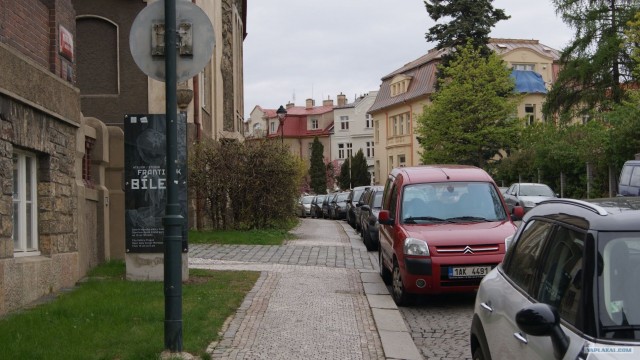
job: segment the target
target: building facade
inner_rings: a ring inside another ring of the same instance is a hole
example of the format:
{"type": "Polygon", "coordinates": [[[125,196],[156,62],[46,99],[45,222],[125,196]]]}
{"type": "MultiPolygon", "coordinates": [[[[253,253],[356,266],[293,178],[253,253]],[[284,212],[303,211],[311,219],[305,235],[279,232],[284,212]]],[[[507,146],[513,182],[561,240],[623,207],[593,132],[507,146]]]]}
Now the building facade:
{"type": "Polygon", "coordinates": [[[0,209],[0,315],[14,311],[48,294],[74,285],[88,270],[111,256],[110,236],[108,227],[110,195],[105,186],[106,165],[109,161],[110,153],[103,140],[109,136],[109,130],[102,122],[82,116],[80,93],[77,83],[75,11],[71,0],[29,0],[15,1],[1,0],[0,5],[0,111],[0,158],[3,204],[0,209]]]}
{"type": "MultiPolygon", "coordinates": [[[[142,0],[22,0],[18,1],[0,0],[0,150],[0,176],[4,199],[0,208],[0,315],[15,311],[46,295],[74,285],[92,268],[105,260],[125,258],[123,173],[124,167],[124,135],[122,129],[124,115],[135,113],[164,113],[164,84],[150,80],[136,67],[129,50],[129,32],[134,18],[148,3],[142,0]]],[[[216,46],[211,60],[201,73],[179,87],[179,106],[188,113],[190,139],[206,138],[230,138],[242,140],[243,97],[242,60],[242,44],[245,36],[246,0],[196,1],[211,18],[216,35],[216,46]]]]}
{"type": "MultiPolygon", "coordinates": [[[[368,112],[373,116],[375,151],[375,183],[380,184],[394,167],[420,165],[420,147],[415,131],[417,120],[422,113],[424,106],[429,106],[431,96],[435,90],[437,66],[445,50],[432,49],[426,54],[383,77],[381,85],[375,100],[368,112]]],[[[526,119],[526,123],[531,124],[537,121],[544,121],[542,114],[542,107],[547,91],[555,81],[559,67],[559,52],[534,40],[510,39],[490,39],[489,47],[499,55],[513,71],[516,82],[516,90],[524,95],[517,110],[517,116],[526,119]],[[533,80],[535,86],[527,86],[524,82],[533,80]]]]}
{"type": "Polygon", "coordinates": [[[373,131],[373,118],[368,112],[376,97],[378,91],[372,91],[358,97],[351,103],[334,107],[334,132],[331,138],[331,153],[333,156],[331,160],[339,167],[343,164],[345,160],[353,156],[361,149],[367,161],[372,180],[374,182],[374,159],[375,153],[373,131]]]}
{"type": "MultiPolygon", "coordinates": [[[[141,10],[154,0],[72,0],[77,13],[78,49],[85,49],[78,54],[78,82],[81,92],[83,114],[101,119],[108,125],[122,126],[124,114],[165,113],[165,83],[148,78],[135,64],[130,51],[129,35],[134,19],[141,10]]],[[[216,139],[229,138],[243,140],[244,99],[243,70],[243,42],[246,35],[246,0],[197,0],[192,2],[201,8],[211,21],[215,37],[212,57],[200,73],[179,86],[179,92],[187,94],[180,110],[186,111],[191,139],[206,138],[216,139]]]]}

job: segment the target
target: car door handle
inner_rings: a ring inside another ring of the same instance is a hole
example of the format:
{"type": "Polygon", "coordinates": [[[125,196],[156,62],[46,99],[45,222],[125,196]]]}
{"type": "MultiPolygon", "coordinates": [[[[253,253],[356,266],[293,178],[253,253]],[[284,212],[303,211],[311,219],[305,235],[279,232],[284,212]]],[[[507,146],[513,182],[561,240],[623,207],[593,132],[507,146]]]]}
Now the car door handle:
{"type": "Polygon", "coordinates": [[[483,301],[480,305],[481,307],[490,312],[493,312],[493,310],[491,306],[484,302],[483,301]]]}
{"type": "Polygon", "coordinates": [[[512,335],[518,340],[524,344],[528,344],[528,340],[526,338],[522,333],[518,332],[517,332],[512,335]]]}

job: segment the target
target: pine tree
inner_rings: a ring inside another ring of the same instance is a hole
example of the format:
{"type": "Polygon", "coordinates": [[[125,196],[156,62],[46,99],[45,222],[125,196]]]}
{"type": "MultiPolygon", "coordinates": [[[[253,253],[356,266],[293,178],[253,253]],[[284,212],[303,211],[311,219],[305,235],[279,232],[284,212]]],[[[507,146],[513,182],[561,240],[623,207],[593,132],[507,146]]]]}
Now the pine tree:
{"type": "Polygon", "coordinates": [[[341,166],[340,171],[340,173],[337,178],[338,186],[343,190],[350,189],[351,187],[351,168],[350,170],[351,159],[346,159],[341,166]]]}
{"type": "Polygon", "coordinates": [[[368,170],[368,165],[362,149],[359,149],[355,156],[352,159],[351,175],[352,177],[352,186],[366,186],[371,184],[371,176],[368,170]]]}
{"type": "Polygon", "coordinates": [[[564,22],[575,29],[574,39],[562,51],[560,60],[562,67],[557,79],[548,95],[543,110],[547,116],[560,115],[560,120],[567,121],[581,114],[587,114],[594,111],[609,111],[613,104],[620,104],[626,97],[625,88],[620,84],[634,80],[632,72],[636,67],[637,59],[633,60],[632,53],[638,44],[625,43],[625,31],[629,28],[634,16],[640,9],[640,0],[552,0],[564,22]]]}
{"type": "Polygon", "coordinates": [[[323,155],[324,147],[317,137],[315,137],[312,146],[312,152],[310,162],[310,166],[309,173],[311,180],[311,188],[315,194],[325,194],[327,186],[326,175],[326,170],[325,165],[323,159],[323,155]]]}
{"type": "MultiPolygon", "coordinates": [[[[430,17],[435,21],[436,25],[432,26],[426,34],[426,40],[436,42],[437,49],[454,49],[459,46],[463,46],[470,42],[474,48],[479,49],[482,56],[487,57],[491,52],[487,46],[491,30],[497,22],[511,18],[501,9],[494,9],[492,5],[493,0],[424,0],[425,6],[430,17]],[[445,23],[436,23],[443,18],[449,21],[445,23]]],[[[446,67],[451,61],[453,54],[449,53],[443,56],[442,61],[446,67]]]]}

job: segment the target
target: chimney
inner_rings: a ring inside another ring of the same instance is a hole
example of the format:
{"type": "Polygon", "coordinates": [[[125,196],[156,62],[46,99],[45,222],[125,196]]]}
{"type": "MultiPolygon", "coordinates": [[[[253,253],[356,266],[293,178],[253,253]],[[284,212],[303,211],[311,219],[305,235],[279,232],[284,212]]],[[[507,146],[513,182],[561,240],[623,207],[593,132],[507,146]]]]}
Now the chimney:
{"type": "Polygon", "coordinates": [[[345,106],[347,102],[346,97],[347,96],[341,93],[337,97],[337,106],[342,107],[340,106],[345,106]]]}
{"type": "Polygon", "coordinates": [[[327,100],[323,100],[323,104],[321,105],[326,106],[331,106],[332,108],[333,104],[333,100],[331,99],[325,99],[327,100]]]}
{"type": "Polygon", "coordinates": [[[309,109],[314,107],[315,106],[315,102],[314,100],[309,98],[310,99],[306,99],[306,108],[309,109]]]}
{"type": "Polygon", "coordinates": [[[286,109],[289,109],[295,106],[296,105],[292,102],[288,102],[286,105],[286,109]]]}

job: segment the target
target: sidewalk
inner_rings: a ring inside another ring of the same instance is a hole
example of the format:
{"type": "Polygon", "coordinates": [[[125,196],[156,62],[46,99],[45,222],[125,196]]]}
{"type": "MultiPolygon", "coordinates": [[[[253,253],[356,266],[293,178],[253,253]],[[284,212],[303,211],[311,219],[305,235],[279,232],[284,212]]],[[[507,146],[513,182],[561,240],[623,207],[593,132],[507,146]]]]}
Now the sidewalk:
{"type": "Polygon", "coordinates": [[[281,246],[257,246],[191,245],[189,266],[195,268],[261,271],[261,276],[234,316],[227,321],[221,341],[211,345],[208,351],[214,359],[422,359],[402,318],[380,277],[377,268],[377,253],[368,253],[359,237],[346,222],[315,219],[304,219],[294,231],[298,239],[281,246]]]}

